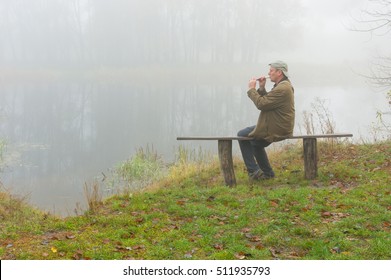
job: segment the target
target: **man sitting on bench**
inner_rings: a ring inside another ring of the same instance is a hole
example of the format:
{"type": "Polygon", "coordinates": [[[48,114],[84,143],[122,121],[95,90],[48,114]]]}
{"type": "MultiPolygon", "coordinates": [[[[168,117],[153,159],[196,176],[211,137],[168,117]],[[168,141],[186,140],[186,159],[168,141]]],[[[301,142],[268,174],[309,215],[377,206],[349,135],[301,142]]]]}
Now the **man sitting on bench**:
{"type": "Polygon", "coordinates": [[[261,180],[273,178],[275,174],[269,162],[265,148],[272,143],[286,139],[293,135],[294,122],[295,118],[294,99],[294,90],[288,78],[288,67],[286,63],[282,61],[277,61],[269,64],[270,68],[268,74],[271,81],[275,83],[273,88],[268,93],[265,89],[266,81],[267,77],[253,78],[248,82],[249,89],[247,93],[249,97],[254,103],[257,108],[261,111],[256,126],[248,127],[238,132],[238,136],[247,137],[253,137],[255,140],[247,141],[239,141],[242,156],[250,178],[254,180],[261,180]],[[258,90],[256,90],[257,80],[259,84],[258,90]]]}

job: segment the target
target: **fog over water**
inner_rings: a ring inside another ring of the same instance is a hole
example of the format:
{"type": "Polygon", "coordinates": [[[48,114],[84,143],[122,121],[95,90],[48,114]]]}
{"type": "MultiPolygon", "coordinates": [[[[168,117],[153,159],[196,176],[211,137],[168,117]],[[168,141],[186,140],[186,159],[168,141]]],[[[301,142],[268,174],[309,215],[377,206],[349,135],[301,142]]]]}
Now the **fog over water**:
{"type": "MultiPolygon", "coordinates": [[[[216,143],[198,142],[178,143],[175,137],[193,135],[235,135],[241,128],[255,124],[259,113],[246,94],[248,79],[267,74],[270,62],[277,59],[287,61],[295,91],[296,113],[295,134],[306,134],[303,124],[303,111],[311,111],[319,98],[324,103],[334,120],[336,132],[350,132],[354,134],[353,141],[372,141],[374,137],[371,128],[376,119],[376,111],[389,111],[385,95],[386,90],[373,87],[363,75],[371,74],[371,62],[379,55],[390,56],[390,33],[380,36],[351,30],[359,25],[356,20],[363,15],[363,10],[374,8],[374,3],[366,0],[293,1],[251,0],[128,0],[95,1],[85,0],[0,0],[0,139],[5,141],[0,179],[5,188],[16,194],[28,195],[31,203],[43,209],[62,215],[72,214],[77,203],[84,204],[83,185],[95,179],[99,181],[119,163],[131,157],[138,148],[151,146],[168,161],[173,161],[178,146],[197,147],[216,152],[216,143]]],[[[273,87],[269,81],[267,88],[273,87]]]]}

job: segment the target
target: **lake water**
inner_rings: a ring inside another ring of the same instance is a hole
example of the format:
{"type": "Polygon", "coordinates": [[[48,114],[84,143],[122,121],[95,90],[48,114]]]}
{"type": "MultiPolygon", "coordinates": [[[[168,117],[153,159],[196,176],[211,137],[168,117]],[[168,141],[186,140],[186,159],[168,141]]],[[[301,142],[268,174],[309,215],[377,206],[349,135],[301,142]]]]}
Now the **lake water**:
{"type": "MultiPolygon", "coordinates": [[[[177,143],[176,136],[205,135],[236,135],[237,130],[256,123],[258,112],[246,94],[248,80],[235,80],[225,83],[210,81],[189,83],[171,82],[157,84],[144,82],[126,83],[106,80],[97,82],[61,79],[43,83],[38,82],[0,83],[0,138],[6,142],[1,173],[1,181],[6,189],[15,194],[27,196],[32,204],[44,210],[63,216],[74,214],[74,208],[85,208],[84,183],[90,184],[95,180],[102,181],[118,163],[131,157],[139,147],[153,147],[168,162],[174,160],[177,147],[181,144],[190,148],[200,146],[205,150],[216,152],[216,143],[204,142],[187,142],[177,143]]],[[[313,85],[302,85],[298,82],[295,86],[296,114],[296,133],[305,133],[302,123],[302,112],[311,110],[317,97],[323,99],[334,120],[337,132],[350,132],[354,134],[354,141],[374,139],[370,132],[371,123],[376,121],[376,109],[387,108],[384,95],[371,93],[369,87],[341,85],[317,87],[313,85]]],[[[105,191],[109,194],[115,186],[105,186],[105,191]]],[[[233,151],[238,154],[238,148],[235,142],[233,151]]]]}

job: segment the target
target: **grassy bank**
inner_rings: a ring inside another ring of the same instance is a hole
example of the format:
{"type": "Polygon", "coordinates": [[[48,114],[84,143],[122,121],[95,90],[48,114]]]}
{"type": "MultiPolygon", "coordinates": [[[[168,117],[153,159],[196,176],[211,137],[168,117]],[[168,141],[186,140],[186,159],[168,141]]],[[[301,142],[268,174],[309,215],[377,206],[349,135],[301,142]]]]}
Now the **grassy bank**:
{"type": "MultiPolygon", "coordinates": [[[[0,259],[391,259],[391,186],[390,182],[391,166],[391,142],[362,145],[320,143],[319,179],[312,181],[304,180],[301,145],[289,145],[284,150],[269,156],[277,174],[275,179],[255,183],[248,180],[242,161],[234,160],[238,186],[233,188],[224,187],[218,164],[215,160],[207,163],[189,161],[187,157],[182,155],[157,182],[151,182],[145,190],[114,196],[100,203],[94,204],[94,208],[80,216],[61,219],[33,210],[20,200],[15,200],[3,193],[0,198],[1,238],[0,259]]],[[[127,165],[122,165],[122,172],[135,172],[127,165]]]]}

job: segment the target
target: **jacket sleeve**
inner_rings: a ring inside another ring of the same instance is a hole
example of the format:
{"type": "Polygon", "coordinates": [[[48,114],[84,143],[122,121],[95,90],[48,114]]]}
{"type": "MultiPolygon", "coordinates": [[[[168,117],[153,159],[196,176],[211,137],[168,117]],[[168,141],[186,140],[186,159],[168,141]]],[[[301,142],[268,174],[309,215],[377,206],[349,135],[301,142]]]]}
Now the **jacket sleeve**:
{"type": "Polygon", "coordinates": [[[254,103],[256,107],[260,110],[265,111],[275,110],[277,108],[281,107],[286,101],[287,96],[287,92],[285,88],[283,87],[276,87],[268,93],[264,95],[262,95],[254,89],[251,89],[247,92],[249,97],[254,103]]]}
{"type": "Polygon", "coordinates": [[[265,96],[267,93],[268,92],[264,89],[259,88],[257,91],[260,96],[265,96]]]}

